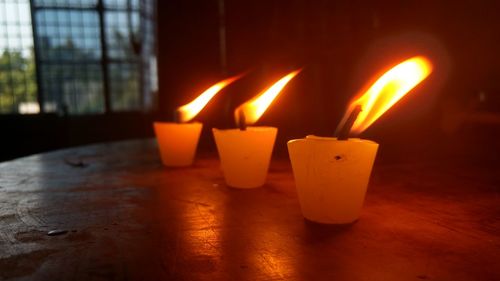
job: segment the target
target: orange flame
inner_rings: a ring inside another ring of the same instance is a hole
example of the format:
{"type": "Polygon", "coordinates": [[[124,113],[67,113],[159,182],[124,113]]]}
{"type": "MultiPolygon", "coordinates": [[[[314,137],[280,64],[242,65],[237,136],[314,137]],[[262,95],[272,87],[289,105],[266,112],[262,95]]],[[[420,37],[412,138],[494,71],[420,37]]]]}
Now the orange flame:
{"type": "Polygon", "coordinates": [[[179,122],[183,123],[192,120],[207,104],[214,96],[224,88],[241,77],[243,75],[239,75],[221,81],[212,86],[206,90],[191,102],[182,106],[177,109],[179,122]]]}
{"type": "Polygon", "coordinates": [[[240,111],[242,111],[245,118],[245,125],[253,124],[258,121],[263,114],[275,99],[279,95],[282,90],[301,70],[300,69],[290,73],[283,77],[261,93],[250,100],[237,107],[235,111],[235,115],[236,123],[239,124],[243,120],[240,120],[240,111]]]}
{"type": "Polygon", "coordinates": [[[432,65],[428,59],[422,56],[417,56],[406,60],[392,68],[381,76],[362,96],[351,103],[344,119],[346,120],[351,111],[357,106],[361,106],[361,111],[354,123],[351,131],[356,134],[363,132],[397,102],[423,80],[432,72],[432,65]]]}

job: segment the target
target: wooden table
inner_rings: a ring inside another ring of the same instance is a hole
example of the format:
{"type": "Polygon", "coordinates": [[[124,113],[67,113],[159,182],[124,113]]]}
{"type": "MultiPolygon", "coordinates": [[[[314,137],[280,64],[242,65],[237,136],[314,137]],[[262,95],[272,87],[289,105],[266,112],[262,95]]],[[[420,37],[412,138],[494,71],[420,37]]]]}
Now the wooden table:
{"type": "Polygon", "coordinates": [[[261,189],[245,190],[231,189],[225,186],[215,154],[200,156],[193,168],[169,169],[162,167],[153,140],[138,140],[77,148],[36,155],[0,164],[0,280],[385,280],[500,280],[500,196],[498,168],[457,162],[447,165],[429,162],[401,164],[376,164],[361,218],[355,224],[341,227],[319,225],[306,222],[301,215],[288,159],[273,159],[267,185],[261,189]],[[57,235],[46,235],[50,230],[63,230],[57,235]]]}

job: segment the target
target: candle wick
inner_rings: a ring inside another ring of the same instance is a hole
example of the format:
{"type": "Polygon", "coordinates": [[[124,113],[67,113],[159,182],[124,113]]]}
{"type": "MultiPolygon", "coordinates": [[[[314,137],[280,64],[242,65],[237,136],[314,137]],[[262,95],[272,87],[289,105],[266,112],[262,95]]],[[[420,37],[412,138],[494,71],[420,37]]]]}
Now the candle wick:
{"type": "Polygon", "coordinates": [[[336,134],[337,132],[337,139],[340,140],[347,140],[352,127],[357,118],[359,114],[362,110],[360,105],[358,105],[354,107],[354,108],[349,115],[349,116],[343,124],[341,123],[337,129],[336,134]]]}
{"type": "Polygon", "coordinates": [[[244,113],[243,110],[239,110],[238,113],[238,125],[239,129],[243,131],[246,130],[246,118],[244,113]]]}
{"type": "Polygon", "coordinates": [[[173,117],[174,123],[182,123],[181,120],[182,113],[177,109],[175,109],[173,113],[173,117]]]}

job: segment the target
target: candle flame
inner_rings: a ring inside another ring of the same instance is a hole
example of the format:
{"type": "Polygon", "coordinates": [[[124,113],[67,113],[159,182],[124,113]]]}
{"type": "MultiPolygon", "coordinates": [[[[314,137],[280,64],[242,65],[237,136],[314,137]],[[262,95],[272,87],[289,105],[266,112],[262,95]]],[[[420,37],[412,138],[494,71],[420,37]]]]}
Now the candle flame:
{"type": "Polygon", "coordinates": [[[250,100],[237,107],[235,111],[235,119],[237,124],[243,121],[246,125],[253,124],[258,121],[263,114],[280,93],[287,84],[302,70],[298,69],[286,75],[276,82],[271,86],[250,100]],[[240,120],[240,110],[243,114],[246,120],[240,120]]]}
{"type": "Polygon", "coordinates": [[[187,122],[193,119],[207,104],[212,98],[224,88],[233,82],[239,79],[243,75],[239,75],[221,81],[215,84],[206,90],[191,102],[182,106],[177,109],[178,115],[179,120],[177,121],[182,123],[187,122]]]}
{"type": "Polygon", "coordinates": [[[432,71],[432,64],[428,59],[422,56],[417,56],[406,60],[395,66],[385,73],[360,97],[351,103],[344,119],[346,120],[351,111],[357,106],[361,106],[361,111],[354,123],[351,132],[358,134],[364,131],[405,95],[427,77],[432,71]]]}

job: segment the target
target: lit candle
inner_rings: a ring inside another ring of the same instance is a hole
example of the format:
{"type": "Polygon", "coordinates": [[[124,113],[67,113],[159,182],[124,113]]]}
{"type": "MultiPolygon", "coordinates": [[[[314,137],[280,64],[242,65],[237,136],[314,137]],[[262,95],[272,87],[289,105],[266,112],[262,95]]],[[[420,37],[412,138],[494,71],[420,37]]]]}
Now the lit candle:
{"type": "Polygon", "coordinates": [[[235,111],[235,119],[240,129],[232,129],[222,130],[214,128],[213,132],[221,163],[222,171],[227,185],[231,187],[240,188],[254,188],[263,186],[265,182],[271,156],[277,133],[277,128],[260,126],[256,127],[247,126],[255,123],[263,114],[287,84],[291,80],[301,71],[297,70],[286,75],[270,87],[252,99],[238,107],[235,111]]]}
{"type": "Polygon", "coordinates": [[[413,57],[395,66],[383,75],[362,95],[351,103],[345,115],[337,129],[337,138],[309,136],[303,139],[292,140],[288,142],[288,148],[296,184],[297,192],[303,216],[312,221],[329,224],[338,224],[351,223],[358,219],[363,203],[376,153],[379,145],[372,141],[347,137],[351,133],[359,134],[367,128],[400,99],[429,75],[432,70],[431,64],[425,57],[413,57]]]}
{"type": "Polygon", "coordinates": [[[189,103],[180,107],[175,111],[174,122],[154,122],[154,128],[158,144],[162,162],[165,166],[176,167],[188,166],[192,164],[202,128],[202,123],[198,122],[190,122],[207,104],[211,99],[225,87],[241,77],[240,75],[221,81],[207,89],[195,99],[189,103]]]}

